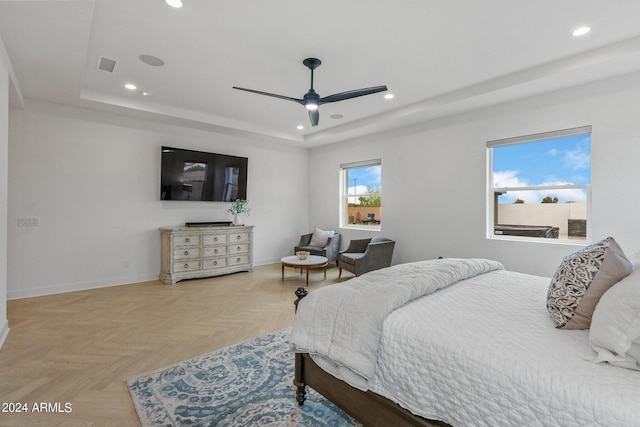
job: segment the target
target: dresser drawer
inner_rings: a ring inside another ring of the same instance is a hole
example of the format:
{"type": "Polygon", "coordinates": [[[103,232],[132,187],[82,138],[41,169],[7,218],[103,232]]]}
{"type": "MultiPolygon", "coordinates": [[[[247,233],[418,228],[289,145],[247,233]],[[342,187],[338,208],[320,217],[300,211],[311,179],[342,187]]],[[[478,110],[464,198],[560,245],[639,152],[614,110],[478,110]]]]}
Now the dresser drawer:
{"type": "Polygon", "coordinates": [[[230,244],[243,243],[249,242],[249,233],[241,232],[237,233],[230,233],[229,236],[229,242],[230,244]]]}
{"type": "Polygon", "coordinates": [[[203,250],[203,258],[217,257],[222,256],[226,256],[227,252],[227,247],[225,246],[222,246],[218,247],[204,247],[203,250]]]}
{"type": "Polygon", "coordinates": [[[210,245],[226,244],[227,242],[227,234],[208,234],[203,236],[203,242],[205,246],[210,245]]]}
{"type": "Polygon", "coordinates": [[[200,246],[200,235],[194,234],[181,234],[172,236],[172,246],[200,246]]]}
{"type": "Polygon", "coordinates": [[[234,244],[229,246],[229,253],[230,255],[249,252],[249,244],[234,244]]]}
{"type": "Polygon", "coordinates": [[[196,271],[201,269],[201,265],[200,260],[187,260],[189,261],[177,262],[173,263],[173,272],[179,272],[196,271]]]}
{"type": "Polygon", "coordinates": [[[249,262],[249,255],[247,254],[239,254],[237,255],[231,256],[228,258],[228,262],[229,266],[232,266],[242,264],[248,264],[249,262]]]}
{"type": "Polygon", "coordinates": [[[174,249],[172,253],[174,260],[191,259],[195,259],[200,258],[200,247],[184,247],[179,249],[174,249]]]}
{"type": "Polygon", "coordinates": [[[227,263],[227,259],[225,258],[218,258],[214,259],[210,259],[204,260],[202,265],[204,270],[220,268],[226,267],[227,263]]]}

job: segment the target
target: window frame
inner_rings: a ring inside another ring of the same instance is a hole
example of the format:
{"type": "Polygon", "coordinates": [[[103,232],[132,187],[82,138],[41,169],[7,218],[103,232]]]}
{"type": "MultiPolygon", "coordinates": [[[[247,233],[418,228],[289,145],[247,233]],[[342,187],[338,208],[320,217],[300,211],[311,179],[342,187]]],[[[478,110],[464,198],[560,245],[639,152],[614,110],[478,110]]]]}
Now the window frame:
{"type": "MultiPolygon", "coordinates": [[[[546,140],[582,135],[589,135],[590,145],[592,136],[592,125],[578,127],[515,137],[490,141],[486,142],[487,159],[486,238],[492,240],[499,240],[520,241],[557,244],[573,244],[582,246],[590,244],[592,240],[591,225],[592,219],[591,208],[592,204],[591,189],[591,178],[587,184],[547,185],[519,187],[494,187],[494,178],[493,149],[497,147],[540,142],[546,140]],[[497,222],[497,210],[498,202],[497,197],[501,194],[511,191],[559,190],[560,189],[584,189],[586,193],[586,237],[582,239],[529,237],[495,234],[495,226],[497,222]]],[[[589,161],[591,166],[591,155],[589,161]]]]}
{"type": "MultiPolygon", "coordinates": [[[[378,158],[369,160],[340,164],[340,168],[339,213],[339,222],[340,228],[359,230],[364,230],[377,232],[381,231],[381,224],[375,225],[349,224],[347,219],[348,199],[352,197],[356,197],[359,195],[349,194],[348,191],[349,185],[347,177],[349,169],[362,168],[372,166],[380,166],[380,173],[382,177],[382,160],[378,158]]],[[[380,185],[380,196],[382,200],[382,182],[380,185]]],[[[380,206],[380,212],[382,212],[382,201],[380,206]]]]}

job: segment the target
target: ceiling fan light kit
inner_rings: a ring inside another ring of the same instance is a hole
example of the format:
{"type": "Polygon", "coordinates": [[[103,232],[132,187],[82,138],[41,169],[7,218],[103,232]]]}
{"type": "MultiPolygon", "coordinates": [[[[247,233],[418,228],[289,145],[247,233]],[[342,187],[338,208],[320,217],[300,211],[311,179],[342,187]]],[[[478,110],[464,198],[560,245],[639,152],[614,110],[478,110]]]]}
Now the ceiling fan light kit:
{"type": "Polygon", "coordinates": [[[321,61],[316,58],[306,58],[303,63],[311,72],[311,82],[309,90],[301,99],[249,89],[235,86],[232,88],[262,95],[274,97],[295,102],[301,104],[308,110],[310,119],[312,126],[317,126],[319,122],[319,106],[326,103],[330,103],[386,91],[387,87],[383,85],[374,87],[352,90],[338,93],[324,97],[320,97],[314,89],[314,70],[321,65],[321,61]]]}
{"type": "Polygon", "coordinates": [[[166,4],[174,8],[181,8],[183,5],[181,0],[165,0],[166,4]]]}

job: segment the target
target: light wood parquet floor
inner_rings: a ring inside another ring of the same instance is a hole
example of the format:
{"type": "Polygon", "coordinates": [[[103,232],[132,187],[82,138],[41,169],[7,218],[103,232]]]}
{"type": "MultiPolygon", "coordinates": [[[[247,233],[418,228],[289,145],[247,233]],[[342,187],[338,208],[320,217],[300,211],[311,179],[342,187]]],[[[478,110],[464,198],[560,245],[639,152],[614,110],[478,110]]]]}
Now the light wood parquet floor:
{"type": "MultiPolygon", "coordinates": [[[[280,264],[255,267],[253,272],[196,280],[182,281],[170,287],[157,281],[8,301],[9,335],[0,351],[0,402],[7,410],[9,404],[27,404],[28,412],[16,413],[0,412],[0,426],[86,426],[107,427],[140,426],[126,383],[128,377],[163,367],[289,326],[294,322],[294,290],[306,283],[298,271],[287,268],[282,282],[280,264]],[[33,406],[44,403],[55,412],[33,412],[33,406]]],[[[338,280],[338,268],[327,269],[327,280],[322,280],[322,270],[311,270],[308,290],[312,290],[348,279],[353,276],[347,272],[338,280]]]]}

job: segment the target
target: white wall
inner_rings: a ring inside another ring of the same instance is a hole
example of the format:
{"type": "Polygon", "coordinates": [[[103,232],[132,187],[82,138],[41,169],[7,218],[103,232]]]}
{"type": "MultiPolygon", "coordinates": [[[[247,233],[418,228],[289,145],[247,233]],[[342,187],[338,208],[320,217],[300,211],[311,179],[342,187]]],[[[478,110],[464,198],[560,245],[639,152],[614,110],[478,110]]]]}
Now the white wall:
{"type": "Polygon", "coordinates": [[[214,133],[33,101],[26,101],[24,110],[10,109],[9,159],[8,264],[8,299],[157,279],[160,271],[160,238],[158,227],[183,225],[187,221],[231,220],[227,203],[160,201],[160,146],[165,145],[249,157],[248,197],[251,214],[244,222],[254,226],[254,264],[272,263],[291,253],[301,234],[308,231],[308,150],[264,141],[214,133]],[[39,227],[18,227],[18,217],[37,217],[41,222],[39,227]]]}
{"type": "Polygon", "coordinates": [[[9,332],[9,326],[7,318],[7,248],[8,244],[7,231],[6,227],[1,224],[7,224],[8,198],[8,122],[9,96],[9,71],[10,66],[4,45],[0,38],[0,348],[9,332]]]}
{"type": "MultiPolygon", "coordinates": [[[[627,253],[640,250],[640,228],[637,223],[640,212],[640,200],[637,196],[637,186],[640,181],[640,136],[637,125],[637,101],[640,97],[639,75],[635,74],[444,119],[436,120],[412,127],[313,149],[310,158],[311,176],[323,176],[324,180],[311,180],[309,193],[313,195],[310,204],[311,223],[338,226],[339,164],[378,158],[382,158],[382,231],[378,234],[397,240],[393,263],[407,262],[437,257],[485,257],[502,261],[507,269],[551,277],[563,256],[577,250],[579,246],[558,243],[491,240],[486,238],[486,141],[588,125],[592,125],[592,201],[591,224],[594,240],[613,235],[627,253]]],[[[342,229],[344,247],[349,239],[372,236],[372,232],[342,229]]]]}
{"type": "MultiPolygon", "coordinates": [[[[228,220],[225,204],[158,201],[160,150],[162,144],[249,157],[249,197],[252,214],[246,222],[255,225],[255,264],[270,263],[289,253],[301,234],[315,225],[325,229],[338,227],[339,164],[381,157],[383,168],[383,221],[381,235],[397,240],[394,263],[438,257],[486,257],[500,260],[508,269],[550,276],[563,256],[578,248],[568,244],[490,240],[486,239],[486,141],[592,124],[592,232],[595,239],[613,235],[627,253],[640,249],[640,227],[635,226],[640,208],[635,186],[640,182],[640,139],[635,128],[640,76],[636,74],[389,132],[314,149],[291,148],[271,142],[214,133],[32,101],[26,103],[25,109],[9,111],[9,150],[8,267],[3,267],[0,249],[0,323],[6,318],[3,287],[7,286],[9,299],[157,279],[160,265],[158,228],[191,221],[228,220]],[[40,227],[17,227],[17,217],[39,217],[40,227]],[[8,272],[7,285],[2,284],[3,268],[8,272]]],[[[343,230],[343,248],[351,238],[370,236],[371,231],[343,230]]],[[[2,214],[2,179],[0,175],[0,221],[2,214]]],[[[0,133],[0,163],[4,142],[0,133]]]]}

